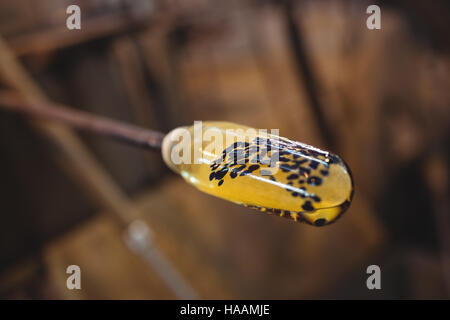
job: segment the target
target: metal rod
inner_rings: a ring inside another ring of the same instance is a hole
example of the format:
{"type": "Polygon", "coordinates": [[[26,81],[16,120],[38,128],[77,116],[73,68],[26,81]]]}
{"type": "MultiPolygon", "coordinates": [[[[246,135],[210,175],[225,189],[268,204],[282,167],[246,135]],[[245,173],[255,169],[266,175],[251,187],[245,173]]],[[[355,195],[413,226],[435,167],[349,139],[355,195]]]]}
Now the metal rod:
{"type": "Polygon", "coordinates": [[[183,277],[171,264],[162,252],[158,249],[153,240],[153,233],[148,224],[141,220],[138,219],[130,223],[124,235],[125,242],[130,250],[140,255],[143,259],[151,268],[157,272],[160,277],[164,280],[166,285],[170,288],[177,298],[187,300],[199,299],[195,291],[183,277]]]}
{"type": "Polygon", "coordinates": [[[147,129],[141,127],[78,110],[64,106],[47,102],[31,103],[22,98],[16,94],[8,91],[0,91],[0,108],[6,110],[15,112],[45,120],[57,121],[78,129],[105,136],[114,138],[128,143],[155,150],[161,149],[161,145],[164,135],[164,133],[147,129]]]}

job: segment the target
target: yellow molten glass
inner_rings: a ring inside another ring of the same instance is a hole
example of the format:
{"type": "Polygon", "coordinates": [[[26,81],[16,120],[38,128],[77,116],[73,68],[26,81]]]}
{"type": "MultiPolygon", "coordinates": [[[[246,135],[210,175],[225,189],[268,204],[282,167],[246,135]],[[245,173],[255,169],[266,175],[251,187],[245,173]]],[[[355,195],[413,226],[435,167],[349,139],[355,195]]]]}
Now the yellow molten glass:
{"type": "Polygon", "coordinates": [[[319,226],[330,224],[340,217],[350,205],[353,193],[353,183],[350,171],[344,162],[338,156],[311,146],[274,135],[262,133],[255,129],[227,122],[214,122],[210,121],[195,126],[178,128],[169,133],[163,141],[163,157],[167,165],[182,176],[186,181],[207,193],[236,203],[268,213],[319,226]],[[173,160],[178,156],[184,157],[185,161],[173,160]]]}

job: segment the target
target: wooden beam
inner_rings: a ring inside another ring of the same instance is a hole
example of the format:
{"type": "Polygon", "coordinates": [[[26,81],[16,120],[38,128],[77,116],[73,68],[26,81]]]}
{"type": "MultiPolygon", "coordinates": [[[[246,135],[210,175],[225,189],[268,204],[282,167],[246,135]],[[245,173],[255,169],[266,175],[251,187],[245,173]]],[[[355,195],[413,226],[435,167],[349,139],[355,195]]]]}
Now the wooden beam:
{"type": "MultiPolygon", "coordinates": [[[[30,123],[37,132],[54,144],[57,153],[53,155],[70,176],[80,185],[82,190],[95,201],[100,208],[105,208],[117,222],[122,229],[127,230],[128,243],[135,246],[135,252],[151,266],[165,282],[178,298],[187,299],[193,299],[197,296],[192,289],[152,243],[151,235],[143,234],[135,234],[133,226],[141,215],[138,209],[116,183],[113,179],[95,158],[79,138],[69,129],[57,123],[34,121],[30,123]]],[[[41,89],[23,67],[0,35],[0,79],[10,88],[16,91],[28,101],[33,102],[44,102],[49,100],[41,89]]]]}

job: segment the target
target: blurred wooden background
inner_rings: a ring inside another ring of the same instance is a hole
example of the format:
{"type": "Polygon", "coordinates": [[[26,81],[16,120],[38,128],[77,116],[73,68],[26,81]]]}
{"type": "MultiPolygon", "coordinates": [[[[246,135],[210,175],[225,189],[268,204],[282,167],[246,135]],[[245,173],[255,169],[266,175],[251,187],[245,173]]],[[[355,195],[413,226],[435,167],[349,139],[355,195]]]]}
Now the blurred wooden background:
{"type": "Polygon", "coordinates": [[[366,29],[365,1],[150,1],[76,1],[82,9],[82,30],[68,31],[65,26],[66,7],[74,1],[1,1],[0,6],[0,32],[6,45],[0,50],[0,87],[16,90],[30,99],[48,99],[88,111],[163,131],[198,120],[226,120],[260,128],[280,128],[280,135],[328,149],[342,155],[352,169],[356,184],[355,202],[340,222],[325,228],[315,228],[272,217],[199,193],[165,168],[158,154],[129,147],[100,137],[76,135],[66,129],[35,126],[16,115],[0,112],[1,221],[0,226],[0,298],[98,299],[158,299],[175,297],[159,276],[123,243],[123,225],[118,224],[114,215],[127,215],[123,220],[141,218],[153,229],[155,242],[201,298],[299,299],[304,298],[448,298],[450,281],[448,196],[449,90],[448,19],[449,5],[441,0],[424,9],[419,1],[396,1],[382,5],[382,30],[373,31],[366,29]],[[306,76],[299,66],[289,18],[294,20],[313,79],[306,76]],[[366,267],[372,264],[380,265],[383,273],[382,291],[369,291],[366,287],[366,267]],[[65,268],[72,263],[82,267],[82,290],[67,291],[65,268]],[[311,105],[311,94],[316,97],[335,144],[328,145],[311,105]],[[11,60],[24,68],[13,69],[11,60]],[[70,159],[81,152],[85,157],[70,159]],[[312,81],[316,92],[309,91],[312,81]]]}

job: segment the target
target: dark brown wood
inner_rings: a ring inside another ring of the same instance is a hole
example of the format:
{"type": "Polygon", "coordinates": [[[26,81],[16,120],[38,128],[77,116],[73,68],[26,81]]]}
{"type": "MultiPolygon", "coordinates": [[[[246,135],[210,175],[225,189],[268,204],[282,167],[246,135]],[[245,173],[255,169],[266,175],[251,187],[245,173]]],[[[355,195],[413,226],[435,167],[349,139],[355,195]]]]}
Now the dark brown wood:
{"type": "Polygon", "coordinates": [[[337,142],[334,136],[325,116],[325,108],[321,103],[319,97],[318,82],[308,54],[307,49],[302,33],[300,24],[297,21],[295,15],[295,6],[292,0],[286,0],[282,1],[285,17],[288,38],[291,49],[294,56],[294,61],[296,65],[299,78],[303,82],[310,104],[311,109],[313,113],[322,138],[326,144],[328,149],[336,152],[336,146],[337,142]]]}

